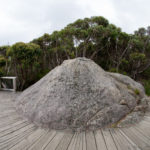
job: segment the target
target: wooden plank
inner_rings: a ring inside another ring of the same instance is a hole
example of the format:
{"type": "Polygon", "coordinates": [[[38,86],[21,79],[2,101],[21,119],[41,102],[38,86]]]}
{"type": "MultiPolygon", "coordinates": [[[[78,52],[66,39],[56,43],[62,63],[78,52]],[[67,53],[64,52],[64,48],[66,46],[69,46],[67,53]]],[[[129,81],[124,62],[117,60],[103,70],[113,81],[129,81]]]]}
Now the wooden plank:
{"type": "Polygon", "coordinates": [[[111,133],[117,146],[117,149],[120,150],[138,150],[139,148],[137,146],[133,145],[120,133],[118,129],[117,129],[110,130],[111,133]]]}
{"type": "Polygon", "coordinates": [[[63,137],[65,133],[63,132],[57,132],[56,135],[50,142],[46,147],[44,150],[55,150],[59,144],[63,137]]]}
{"type": "Polygon", "coordinates": [[[0,143],[2,143],[9,140],[9,139],[14,138],[20,134],[22,134],[29,129],[33,128],[35,126],[31,124],[29,125],[28,125],[17,130],[12,132],[9,133],[11,134],[8,134],[2,137],[0,137],[0,143]]]}
{"type": "Polygon", "coordinates": [[[145,126],[147,126],[145,127],[149,129],[150,125],[150,123],[145,120],[144,120],[138,124],[140,124],[140,125],[145,126]]]}
{"type": "Polygon", "coordinates": [[[47,146],[52,140],[56,135],[57,132],[53,130],[52,131],[50,134],[49,132],[50,136],[48,138],[45,142],[41,149],[41,150],[45,150],[45,149],[47,146]]]}
{"type": "Polygon", "coordinates": [[[149,150],[150,148],[150,146],[148,142],[147,138],[146,138],[142,135],[137,132],[136,131],[135,129],[131,127],[132,128],[124,129],[126,128],[122,129],[121,129],[124,133],[125,134],[137,145],[138,145],[138,147],[142,148],[140,149],[149,150]]]}
{"type": "Polygon", "coordinates": [[[39,129],[33,131],[34,125],[29,123],[25,120],[21,119],[21,118],[12,107],[11,97],[12,96],[6,93],[2,95],[3,99],[0,99],[1,105],[0,110],[3,111],[0,115],[0,150],[10,149],[13,150],[29,149],[30,150],[150,150],[150,115],[145,116],[143,120],[137,125],[130,128],[120,129],[100,130],[93,132],[92,131],[88,132],[84,132],[72,134],[73,133],[66,132],[46,131],[39,129]]]}
{"type": "Polygon", "coordinates": [[[12,106],[3,106],[1,102],[0,105],[1,103],[0,108],[1,113],[0,114],[1,114],[9,110],[14,111],[16,111],[14,106],[10,105],[12,106]]]}
{"type": "Polygon", "coordinates": [[[75,146],[77,141],[78,133],[75,133],[73,136],[73,137],[69,145],[67,150],[75,150],[75,146]]]}
{"type": "Polygon", "coordinates": [[[0,114],[6,113],[6,112],[11,110],[12,112],[13,110],[16,111],[15,108],[12,103],[9,102],[9,104],[3,104],[3,102],[0,102],[0,114]]]}
{"type": "Polygon", "coordinates": [[[144,121],[148,122],[150,125],[150,116],[144,116],[144,121]]]}
{"type": "Polygon", "coordinates": [[[101,130],[98,130],[94,132],[96,141],[97,149],[98,150],[107,150],[106,144],[103,136],[101,130]]]}
{"type": "MultiPolygon", "coordinates": [[[[143,133],[144,132],[141,132],[134,127],[130,128],[132,131],[132,132],[136,133],[134,134],[136,135],[141,139],[143,139],[145,143],[146,143],[150,146],[150,137],[145,136],[143,133]]],[[[149,148],[150,148],[150,147],[149,147],[149,148]]]]}
{"type": "Polygon", "coordinates": [[[15,112],[14,112],[10,114],[4,114],[0,116],[0,119],[4,119],[5,117],[5,119],[10,118],[14,118],[12,117],[17,116],[21,118],[23,118],[15,112]]]}
{"type": "Polygon", "coordinates": [[[117,149],[118,150],[126,150],[126,146],[125,148],[124,145],[121,145],[121,142],[119,138],[118,137],[118,136],[114,130],[115,129],[111,129],[110,132],[115,142],[117,149]]]}
{"type": "Polygon", "coordinates": [[[149,139],[150,139],[150,129],[149,131],[150,127],[150,126],[144,123],[143,124],[139,124],[133,127],[138,130],[149,139]]]}
{"type": "Polygon", "coordinates": [[[81,133],[83,134],[82,137],[82,150],[87,150],[86,140],[86,136],[85,132],[81,133]]]}
{"type": "Polygon", "coordinates": [[[10,125],[22,120],[23,119],[21,119],[16,116],[15,118],[8,118],[8,120],[4,119],[0,119],[0,129],[6,127],[6,126],[10,126],[10,125]]]}
{"type": "Polygon", "coordinates": [[[78,133],[77,142],[76,140],[75,150],[82,150],[82,138],[83,134],[82,133],[78,133]]]}
{"type": "Polygon", "coordinates": [[[86,133],[86,138],[87,150],[96,150],[97,148],[95,140],[94,133],[91,131],[87,132],[86,133]]]}
{"type": "Polygon", "coordinates": [[[0,114],[0,118],[4,118],[5,116],[5,118],[9,116],[13,117],[13,115],[17,115],[20,116],[15,112],[10,112],[12,113],[8,112],[7,114],[7,112],[3,114],[0,114]]]}
{"type": "Polygon", "coordinates": [[[35,129],[37,128],[33,127],[24,132],[21,133],[23,134],[20,134],[4,142],[0,144],[0,149],[3,149],[1,150],[6,149],[10,149],[11,148],[26,138],[35,131],[35,129]]]}
{"type": "Polygon", "coordinates": [[[54,137],[56,135],[56,131],[52,131],[52,130],[48,132],[38,140],[36,140],[38,141],[34,143],[29,149],[30,150],[44,150],[45,148],[48,144],[54,137]]]}
{"type": "Polygon", "coordinates": [[[102,130],[102,132],[104,139],[106,143],[106,146],[108,150],[117,150],[117,148],[112,136],[111,135],[109,130],[102,130]]]}
{"type": "Polygon", "coordinates": [[[134,143],[134,141],[133,141],[120,129],[118,129],[119,131],[125,138],[126,139],[130,142],[128,143],[131,143],[132,146],[136,148],[136,150],[142,150],[139,146],[134,143]]]}
{"type": "Polygon", "coordinates": [[[58,146],[57,146],[56,150],[67,150],[67,148],[68,148],[74,134],[72,133],[66,133],[65,135],[58,146]]]}
{"type": "Polygon", "coordinates": [[[2,128],[12,124],[21,120],[20,118],[16,116],[15,118],[1,119],[0,120],[0,128],[2,128]]]}
{"type": "Polygon", "coordinates": [[[80,137],[79,141],[80,139],[80,143],[78,149],[79,150],[83,150],[83,140],[84,132],[81,132],[79,137],[80,137]]]}
{"type": "Polygon", "coordinates": [[[45,134],[46,131],[42,129],[38,129],[34,132],[32,133],[34,134],[32,134],[22,141],[16,145],[11,148],[10,150],[19,150],[28,149],[33,143],[34,145],[34,141],[35,142],[44,134],[45,134]]]}
{"type": "Polygon", "coordinates": [[[29,133],[34,131],[38,129],[34,126],[30,126],[30,128],[28,127],[29,128],[25,127],[27,128],[22,128],[19,133],[18,131],[14,132],[13,133],[3,137],[1,140],[0,145],[3,145],[5,143],[9,143],[13,141],[14,141],[22,136],[26,135],[26,133],[29,133]]]}
{"type": "Polygon", "coordinates": [[[16,117],[21,119],[22,120],[23,120],[22,117],[21,117],[17,114],[13,114],[11,115],[7,115],[0,117],[0,118],[0,123],[3,123],[1,121],[8,120],[6,121],[11,120],[16,118],[16,117]]]}
{"type": "Polygon", "coordinates": [[[9,134],[11,134],[11,133],[16,131],[30,124],[20,123],[22,124],[19,124],[13,127],[11,127],[7,129],[1,131],[0,134],[0,138],[9,134]]]}

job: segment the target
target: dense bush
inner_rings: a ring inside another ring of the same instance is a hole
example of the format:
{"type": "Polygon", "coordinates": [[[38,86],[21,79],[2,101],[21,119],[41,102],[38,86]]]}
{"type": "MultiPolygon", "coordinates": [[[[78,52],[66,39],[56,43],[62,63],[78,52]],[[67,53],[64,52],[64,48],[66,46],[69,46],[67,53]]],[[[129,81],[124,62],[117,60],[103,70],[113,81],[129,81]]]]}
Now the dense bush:
{"type": "Polygon", "coordinates": [[[7,56],[11,59],[10,62],[12,73],[18,77],[19,85],[18,85],[20,89],[26,88],[28,86],[32,83],[34,83],[38,78],[38,74],[41,70],[40,66],[41,62],[40,60],[42,52],[39,45],[37,45],[32,43],[26,44],[21,42],[13,45],[7,50],[7,56]]]}
{"type": "Polygon", "coordinates": [[[150,80],[145,80],[143,81],[144,85],[146,94],[150,96],[150,80]]]}

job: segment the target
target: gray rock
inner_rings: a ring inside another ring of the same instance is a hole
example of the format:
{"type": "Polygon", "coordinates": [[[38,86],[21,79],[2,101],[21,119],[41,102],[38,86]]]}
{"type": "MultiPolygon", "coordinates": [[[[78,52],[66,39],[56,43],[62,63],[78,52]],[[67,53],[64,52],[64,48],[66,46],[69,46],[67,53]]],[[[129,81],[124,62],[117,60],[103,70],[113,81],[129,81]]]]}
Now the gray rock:
{"type": "Polygon", "coordinates": [[[119,121],[129,113],[134,110],[137,105],[137,99],[142,99],[146,97],[143,86],[139,83],[136,82],[129,77],[119,74],[106,72],[100,67],[91,60],[84,58],[75,58],[77,59],[67,60],[62,63],[62,64],[51,71],[44,77],[36,83],[27,89],[17,98],[16,105],[17,110],[27,118],[36,124],[43,127],[47,127],[51,129],[60,129],[83,130],[90,129],[92,130],[103,127],[108,126],[119,121]]]}
{"type": "Polygon", "coordinates": [[[137,123],[138,123],[143,119],[144,115],[145,114],[141,111],[135,111],[137,112],[134,111],[132,112],[120,121],[119,124],[115,125],[118,127],[128,127],[136,124],[137,123]]]}
{"type": "Polygon", "coordinates": [[[127,100],[122,99],[120,102],[120,105],[128,105],[126,101],[127,100]]]}

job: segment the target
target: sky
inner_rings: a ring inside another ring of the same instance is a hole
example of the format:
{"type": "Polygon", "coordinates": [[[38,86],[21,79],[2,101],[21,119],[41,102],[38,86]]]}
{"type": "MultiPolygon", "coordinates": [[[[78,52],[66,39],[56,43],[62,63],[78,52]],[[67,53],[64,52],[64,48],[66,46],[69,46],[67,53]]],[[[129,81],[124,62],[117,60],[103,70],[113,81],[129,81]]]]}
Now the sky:
{"type": "Polygon", "coordinates": [[[136,30],[141,27],[146,27],[150,25],[150,10],[149,8],[150,4],[150,0],[0,0],[0,45],[11,45],[17,42],[28,42],[43,35],[45,33],[51,33],[56,30],[62,30],[66,25],[75,21],[78,19],[82,19],[86,17],[97,16],[102,16],[109,20],[109,22],[114,24],[117,26],[122,28],[122,31],[129,33],[133,33],[136,30]]]}

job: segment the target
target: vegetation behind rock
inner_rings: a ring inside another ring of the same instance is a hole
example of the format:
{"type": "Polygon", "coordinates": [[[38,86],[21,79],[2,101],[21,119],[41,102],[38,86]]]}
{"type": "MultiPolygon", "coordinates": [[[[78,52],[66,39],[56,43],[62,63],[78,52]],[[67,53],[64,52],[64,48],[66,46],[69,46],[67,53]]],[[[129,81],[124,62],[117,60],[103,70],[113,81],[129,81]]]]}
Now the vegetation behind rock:
{"type": "Polygon", "coordinates": [[[149,88],[150,84],[150,27],[145,28],[141,28],[134,32],[134,34],[129,34],[124,32],[119,28],[112,24],[110,24],[108,20],[103,17],[92,17],[90,18],[80,19],[68,25],[63,29],[59,31],[55,31],[51,34],[45,34],[41,37],[35,39],[29,43],[24,43],[20,42],[15,44],[11,46],[0,46],[0,75],[12,75],[18,77],[18,89],[22,90],[34,83],[55,67],[61,64],[64,60],[79,57],[84,57],[89,58],[93,60],[104,69],[108,71],[121,73],[129,76],[138,81],[142,82],[145,86],[147,94],[150,94],[149,88]]]}

